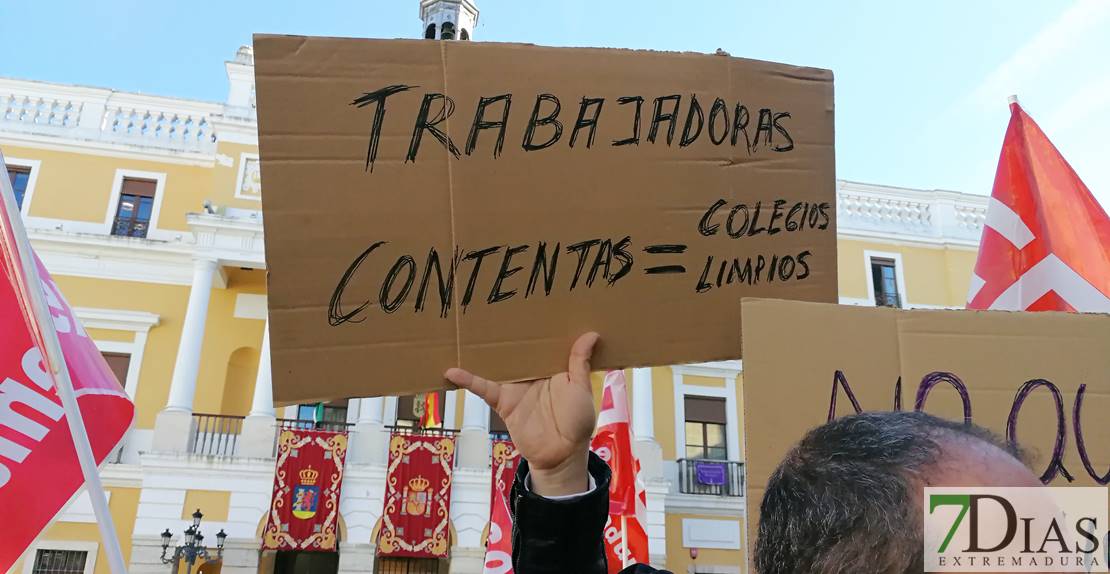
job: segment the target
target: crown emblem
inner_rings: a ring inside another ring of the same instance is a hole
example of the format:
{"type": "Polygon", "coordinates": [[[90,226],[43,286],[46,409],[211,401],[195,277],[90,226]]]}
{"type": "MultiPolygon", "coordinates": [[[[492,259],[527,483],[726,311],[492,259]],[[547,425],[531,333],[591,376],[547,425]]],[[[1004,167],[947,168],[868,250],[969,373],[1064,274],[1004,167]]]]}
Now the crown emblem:
{"type": "Polygon", "coordinates": [[[427,489],[430,485],[430,481],[423,477],[418,477],[411,479],[408,483],[409,488],[413,491],[417,492],[421,492],[427,489]]]}
{"type": "Polygon", "coordinates": [[[311,468],[307,468],[299,471],[299,477],[302,485],[314,485],[319,477],[320,472],[311,468]]]}

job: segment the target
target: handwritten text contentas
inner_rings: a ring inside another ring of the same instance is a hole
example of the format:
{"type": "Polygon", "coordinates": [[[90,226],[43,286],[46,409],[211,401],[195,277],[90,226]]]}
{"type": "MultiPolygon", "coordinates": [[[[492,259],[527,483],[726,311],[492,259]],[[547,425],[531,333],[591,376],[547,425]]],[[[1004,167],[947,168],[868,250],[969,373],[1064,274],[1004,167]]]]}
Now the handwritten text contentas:
{"type": "MultiPolygon", "coordinates": [[[[431,299],[433,307],[438,301],[439,315],[446,318],[455,298],[456,288],[461,295],[458,302],[463,313],[475,300],[495,304],[519,297],[548,296],[557,288],[569,291],[597,286],[612,287],[639,268],[647,278],[669,275],[685,275],[690,262],[702,270],[689,289],[698,294],[722,287],[807,280],[811,275],[811,251],[802,249],[786,253],[753,253],[749,250],[730,256],[709,255],[692,262],[688,245],[673,243],[640,245],[631,236],[591,238],[572,242],[552,241],[498,245],[477,249],[430,247],[420,262],[416,253],[389,253],[389,241],[375,241],[357,255],[342,273],[333,292],[328,309],[328,319],[331,326],[362,322],[368,308],[375,307],[389,315],[409,305],[414,313],[423,312],[431,299]],[[378,279],[376,294],[347,295],[350,283],[360,275],[363,264],[372,259],[378,279]],[[345,303],[349,299],[361,300],[353,307],[345,303]]],[[[726,200],[719,200],[707,209],[698,221],[699,240],[714,236],[728,241],[763,235],[772,236],[780,233],[829,232],[831,205],[777,199],[767,205],[738,203],[726,210],[726,200]]]]}

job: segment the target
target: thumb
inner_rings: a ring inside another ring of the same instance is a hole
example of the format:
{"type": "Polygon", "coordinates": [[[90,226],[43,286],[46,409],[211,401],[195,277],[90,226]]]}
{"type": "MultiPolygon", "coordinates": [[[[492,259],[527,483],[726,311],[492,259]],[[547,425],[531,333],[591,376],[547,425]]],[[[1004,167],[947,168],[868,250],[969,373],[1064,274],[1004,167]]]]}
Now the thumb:
{"type": "Polygon", "coordinates": [[[600,338],[599,334],[595,332],[589,332],[582,335],[576,340],[571,349],[568,367],[568,373],[570,381],[588,388],[590,384],[589,376],[591,371],[590,363],[594,349],[600,338]]]}

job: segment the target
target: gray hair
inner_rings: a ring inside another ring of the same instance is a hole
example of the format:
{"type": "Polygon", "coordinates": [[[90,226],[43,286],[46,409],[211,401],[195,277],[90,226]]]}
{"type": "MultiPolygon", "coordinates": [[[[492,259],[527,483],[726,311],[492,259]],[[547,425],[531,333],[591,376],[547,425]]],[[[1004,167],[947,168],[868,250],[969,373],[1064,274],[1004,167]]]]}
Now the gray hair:
{"type": "Polygon", "coordinates": [[[1024,460],[1020,450],[980,427],[916,412],[873,412],[840,418],[810,431],[786,457],[771,476],[761,504],[755,562],[759,574],[897,574],[923,572],[921,516],[914,499],[921,485],[920,473],[937,462],[944,442],[956,439],[983,441],[1024,460]]]}

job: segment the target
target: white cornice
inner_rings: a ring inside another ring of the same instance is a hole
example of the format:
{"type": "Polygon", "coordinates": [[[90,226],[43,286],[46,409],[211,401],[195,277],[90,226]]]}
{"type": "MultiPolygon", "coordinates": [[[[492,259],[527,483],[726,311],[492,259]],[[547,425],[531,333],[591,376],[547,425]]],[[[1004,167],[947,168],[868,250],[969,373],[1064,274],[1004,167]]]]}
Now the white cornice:
{"type": "Polygon", "coordinates": [[[254,211],[245,217],[235,217],[213,214],[201,214],[191,213],[187,215],[187,220],[196,242],[195,250],[198,255],[214,258],[231,265],[255,268],[265,268],[264,244],[261,211],[254,211]]]}
{"type": "Polygon", "coordinates": [[[666,495],[664,502],[666,514],[692,514],[714,516],[743,517],[746,510],[746,497],[734,497],[710,495],[701,495],[673,493],[666,495]]]}
{"type": "Polygon", "coordinates": [[[167,163],[201,167],[214,167],[215,159],[212,154],[147,148],[137,149],[133,146],[100,141],[32,134],[3,131],[3,125],[0,123],[0,145],[20,146],[55,151],[88,154],[98,156],[167,163]]]}
{"type": "Polygon", "coordinates": [[[160,323],[160,315],[143,311],[75,307],[74,311],[84,327],[91,328],[140,332],[146,332],[160,323]]]}
{"type": "Polygon", "coordinates": [[[675,375],[685,375],[730,379],[735,379],[742,371],[742,360],[725,360],[711,362],[677,365],[671,367],[675,375]]]}

